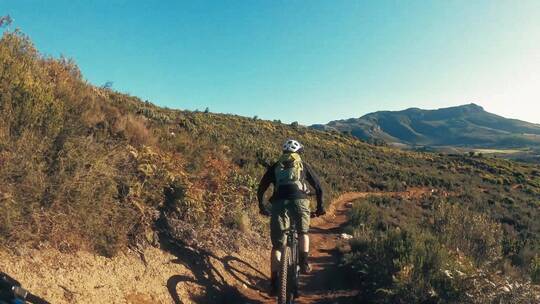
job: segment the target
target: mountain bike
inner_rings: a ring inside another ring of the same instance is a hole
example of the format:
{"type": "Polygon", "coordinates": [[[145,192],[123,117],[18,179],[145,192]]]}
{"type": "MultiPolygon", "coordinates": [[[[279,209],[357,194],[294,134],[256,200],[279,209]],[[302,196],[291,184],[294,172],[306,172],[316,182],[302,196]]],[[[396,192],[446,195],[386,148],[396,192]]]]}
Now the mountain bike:
{"type": "MultiPolygon", "coordinates": [[[[277,304],[293,304],[298,295],[300,270],[299,261],[299,250],[300,250],[298,238],[298,234],[295,221],[291,219],[289,228],[285,231],[286,241],[281,250],[281,257],[278,275],[278,297],[277,304]]],[[[312,218],[320,216],[313,212],[311,214],[312,218]]]]}

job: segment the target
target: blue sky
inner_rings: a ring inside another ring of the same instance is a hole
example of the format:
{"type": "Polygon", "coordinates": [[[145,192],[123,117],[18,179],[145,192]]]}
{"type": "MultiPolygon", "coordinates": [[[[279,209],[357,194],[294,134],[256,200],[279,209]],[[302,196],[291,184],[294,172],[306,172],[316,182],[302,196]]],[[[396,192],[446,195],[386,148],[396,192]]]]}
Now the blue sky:
{"type": "Polygon", "coordinates": [[[377,110],[397,110],[410,107],[437,108],[474,102],[497,114],[540,123],[540,1],[307,1],[160,1],[0,0],[0,15],[10,14],[14,20],[11,29],[18,28],[28,34],[42,53],[54,56],[63,55],[75,59],[87,80],[98,86],[112,80],[114,88],[170,108],[201,109],[209,107],[212,112],[232,113],[269,119],[280,119],[285,122],[298,121],[304,124],[323,123],[336,119],[355,117],[377,110]]]}

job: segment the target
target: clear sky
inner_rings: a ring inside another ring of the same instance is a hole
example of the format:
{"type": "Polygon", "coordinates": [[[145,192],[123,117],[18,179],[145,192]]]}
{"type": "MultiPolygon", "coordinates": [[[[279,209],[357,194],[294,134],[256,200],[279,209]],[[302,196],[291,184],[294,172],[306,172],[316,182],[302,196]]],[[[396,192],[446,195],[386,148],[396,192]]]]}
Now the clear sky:
{"type": "Polygon", "coordinates": [[[223,112],[306,124],[325,123],[331,120],[360,116],[376,110],[398,110],[410,107],[437,108],[474,102],[497,114],[540,123],[540,0],[500,1],[442,1],[345,1],[329,0],[207,1],[63,0],[0,0],[0,15],[10,14],[14,20],[11,29],[18,28],[28,34],[42,53],[54,56],[62,55],[75,59],[87,80],[98,86],[112,80],[114,89],[147,99],[159,105],[183,109],[202,109],[209,107],[212,112],[223,112]]]}

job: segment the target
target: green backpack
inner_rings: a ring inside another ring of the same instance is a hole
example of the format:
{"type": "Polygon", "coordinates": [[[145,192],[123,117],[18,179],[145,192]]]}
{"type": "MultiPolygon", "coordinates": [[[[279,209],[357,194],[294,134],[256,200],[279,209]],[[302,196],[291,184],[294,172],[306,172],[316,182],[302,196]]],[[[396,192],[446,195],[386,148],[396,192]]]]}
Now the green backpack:
{"type": "Polygon", "coordinates": [[[300,191],[306,193],[308,192],[308,188],[305,182],[304,172],[304,168],[303,163],[298,153],[284,153],[280,158],[276,164],[275,169],[275,178],[276,182],[275,184],[276,188],[286,185],[296,185],[300,191]]]}

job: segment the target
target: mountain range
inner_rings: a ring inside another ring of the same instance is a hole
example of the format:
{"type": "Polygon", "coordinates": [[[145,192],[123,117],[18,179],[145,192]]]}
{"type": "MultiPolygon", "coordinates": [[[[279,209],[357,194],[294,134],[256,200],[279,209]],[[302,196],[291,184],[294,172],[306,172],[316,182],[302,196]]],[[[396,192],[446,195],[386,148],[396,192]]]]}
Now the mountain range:
{"type": "Polygon", "coordinates": [[[514,119],[509,119],[486,111],[480,106],[474,103],[465,105],[434,110],[425,110],[417,108],[411,108],[401,111],[381,111],[368,114],[358,118],[332,121],[327,124],[321,124],[310,126],[315,129],[330,131],[332,130],[350,134],[366,141],[383,141],[389,144],[395,145],[440,147],[444,146],[501,149],[540,147],[540,125],[514,119]]]}

